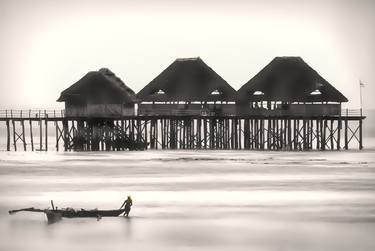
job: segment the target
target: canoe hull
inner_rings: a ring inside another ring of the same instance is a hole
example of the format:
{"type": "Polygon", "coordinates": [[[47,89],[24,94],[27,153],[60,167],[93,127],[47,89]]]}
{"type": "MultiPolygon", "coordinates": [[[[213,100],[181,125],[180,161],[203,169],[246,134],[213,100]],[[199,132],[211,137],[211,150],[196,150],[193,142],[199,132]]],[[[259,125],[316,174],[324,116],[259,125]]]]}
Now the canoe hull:
{"type": "Polygon", "coordinates": [[[56,211],[61,211],[62,217],[69,218],[78,218],[91,217],[95,218],[102,217],[116,217],[123,213],[124,213],[125,209],[115,210],[87,210],[81,209],[83,210],[58,210],[56,211]]]}

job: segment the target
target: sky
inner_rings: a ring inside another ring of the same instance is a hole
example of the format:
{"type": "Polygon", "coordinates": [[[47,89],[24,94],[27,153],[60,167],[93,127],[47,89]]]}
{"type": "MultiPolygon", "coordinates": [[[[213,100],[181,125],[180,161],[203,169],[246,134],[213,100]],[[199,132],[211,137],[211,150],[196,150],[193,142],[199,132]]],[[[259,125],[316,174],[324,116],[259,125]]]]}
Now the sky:
{"type": "Polygon", "coordinates": [[[300,56],[324,78],[345,95],[351,101],[344,106],[355,109],[360,107],[360,95],[359,80],[366,84],[363,90],[363,108],[375,108],[375,69],[375,0],[317,0],[313,1],[295,0],[268,0],[258,1],[232,0],[228,1],[198,0],[183,1],[163,0],[102,0],[66,0],[62,1],[44,0],[0,0],[0,101],[0,109],[9,109],[62,108],[63,104],[56,102],[61,92],[84,76],[87,72],[105,67],[109,68],[136,92],[146,85],[178,57],[200,57],[233,87],[237,90],[256,74],[276,56],[300,56]]]}

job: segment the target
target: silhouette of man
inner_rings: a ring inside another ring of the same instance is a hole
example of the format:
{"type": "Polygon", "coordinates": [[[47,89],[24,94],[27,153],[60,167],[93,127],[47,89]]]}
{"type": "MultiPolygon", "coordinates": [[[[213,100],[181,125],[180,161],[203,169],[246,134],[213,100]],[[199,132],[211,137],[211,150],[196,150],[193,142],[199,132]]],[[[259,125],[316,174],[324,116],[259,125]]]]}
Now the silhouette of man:
{"type": "Polygon", "coordinates": [[[130,196],[127,196],[127,198],[121,206],[120,209],[123,207],[125,207],[125,211],[124,216],[128,217],[129,215],[129,213],[131,209],[132,204],[132,200],[130,196]]]}

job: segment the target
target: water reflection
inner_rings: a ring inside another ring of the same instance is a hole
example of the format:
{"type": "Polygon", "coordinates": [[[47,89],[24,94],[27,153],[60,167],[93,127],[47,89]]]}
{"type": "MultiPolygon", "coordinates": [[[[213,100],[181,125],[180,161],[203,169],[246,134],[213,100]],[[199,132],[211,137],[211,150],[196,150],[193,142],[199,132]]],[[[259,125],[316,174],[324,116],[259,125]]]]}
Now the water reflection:
{"type": "Polygon", "coordinates": [[[363,250],[375,250],[373,235],[375,231],[375,176],[374,151],[340,153],[332,152],[293,153],[277,152],[228,152],[212,151],[190,152],[179,151],[151,152],[144,153],[112,153],[96,155],[92,153],[41,154],[37,153],[2,153],[0,165],[0,250],[90,250],[174,250],[178,249],[195,250],[355,250],[359,247],[363,250]],[[132,194],[134,202],[130,217],[91,219],[64,219],[57,224],[48,225],[44,214],[25,212],[10,217],[7,210],[26,207],[46,208],[52,198],[59,208],[65,207],[110,209],[118,208],[127,194],[132,194]]]}

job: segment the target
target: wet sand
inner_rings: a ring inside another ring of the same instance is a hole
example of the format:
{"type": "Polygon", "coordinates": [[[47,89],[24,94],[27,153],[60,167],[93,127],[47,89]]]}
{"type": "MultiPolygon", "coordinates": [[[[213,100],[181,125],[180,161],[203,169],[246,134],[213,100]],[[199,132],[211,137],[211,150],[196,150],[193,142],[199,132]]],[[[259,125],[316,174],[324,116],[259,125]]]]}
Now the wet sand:
{"type": "Polygon", "coordinates": [[[238,151],[162,151],[99,153],[64,153],[0,152],[0,250],[136,250],[335,250],[375,250],[375,160],[375,150],[340,152],[258,152],[238,151]],[[96,219],[64,219],[56,224],[48,225],[44,215],[36,213],[20,213],[10,216],[7,210],[32,206],[42,208],[49,207],[49,200],[53,199],[58,207],[95,208],[111,209],[119,207],[128,194],[132,195],[134,203],[129,220],[125,217],[96,219]]]}

